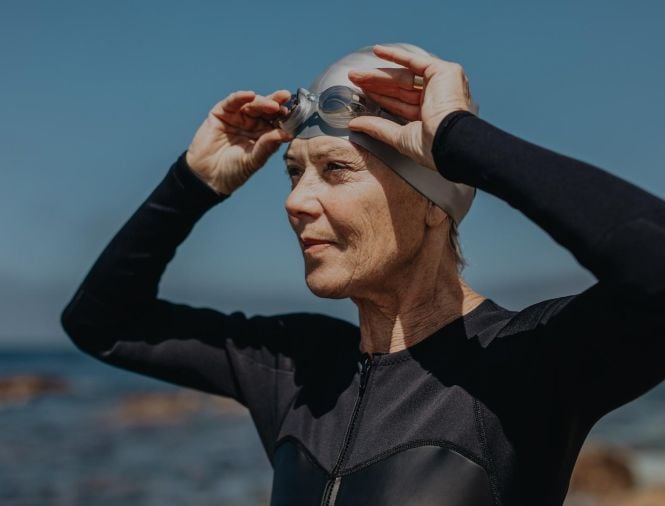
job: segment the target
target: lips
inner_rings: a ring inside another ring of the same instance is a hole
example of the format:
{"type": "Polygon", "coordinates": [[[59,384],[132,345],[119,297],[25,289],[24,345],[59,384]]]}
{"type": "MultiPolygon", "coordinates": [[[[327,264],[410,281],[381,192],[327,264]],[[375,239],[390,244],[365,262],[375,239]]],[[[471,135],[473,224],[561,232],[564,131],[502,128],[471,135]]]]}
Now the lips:
{"type": "Polygon", "coordinates": [[[326,240],[306,237],[301,237],[300,239],[303,250],[314,249],[321,249],[315,247],[319,246],[335,244],[333,243],[335,242],[326,240]]]}

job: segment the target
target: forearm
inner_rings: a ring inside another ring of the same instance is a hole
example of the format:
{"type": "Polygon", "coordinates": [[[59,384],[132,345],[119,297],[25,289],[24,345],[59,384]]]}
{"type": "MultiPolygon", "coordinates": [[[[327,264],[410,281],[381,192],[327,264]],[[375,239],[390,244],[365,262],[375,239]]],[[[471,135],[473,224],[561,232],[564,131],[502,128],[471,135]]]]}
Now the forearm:
{"type": "Polygon", "coordinates": [[[434,160],[441,174],[452,181],[465,183],[497,196],[522,212],[566,248],[603,283],[609,286],[651,295],[665,292],[665,271],[662,260],[665,256],[665,202],[652,194],[597,167],[547,150],[513,136],[468,113],[454,113],[444,119],[437,132],[433,147],[434,160]]]}
{"type": "MultiPolygon", "coordinates": [[[[186,163],[183,154],[153,191],[115,235],[96,261],[60,317],[63,328],[79,349],[109,364],[176,384],[234,398],[251,409],[264,438],[270,442],[269,420],[281,399],[276,385],[277,381],[290,399],[290,375],[282,373],[282,369],[291,370],[294,337],[287,327],[292,320],[295,328],[304,318],[286,315],[246,317],[240,310],[227,314],[212,308],[176,303],[157,297],[159,281],[168,263],[200,217],[209,209],[226,198],[199,179],[186,163]]],[[[323,320],[320,329],[330,329],[332,324],[323,320]]]]}
{"type": "Polygon", "coordinates": [[[113,319],[131,318],[142,311],[156,298],[160,279],[167,265],[175,254],[176,249],[184,240],[200,217],[209,209],[227,197],[218,194],[195,175],[186,164],[184,152],[171,167],[165,177],[116,234],[99,256],[63,313],[63,320],[77,318],[81,297],[91,297],[113,310],[113,319]]]}

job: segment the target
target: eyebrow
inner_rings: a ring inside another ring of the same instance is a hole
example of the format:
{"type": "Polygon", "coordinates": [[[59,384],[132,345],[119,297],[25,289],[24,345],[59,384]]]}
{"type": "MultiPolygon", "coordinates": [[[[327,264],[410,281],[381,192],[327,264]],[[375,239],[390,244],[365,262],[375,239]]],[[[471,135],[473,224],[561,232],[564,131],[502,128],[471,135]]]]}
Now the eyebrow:
{"type": "MultiPolygon", "coordinates": [[[[332,155],[344,155],[349,156],[348,150],[338,147],[333,147],[333,148],[316,153],[311,157],[314,159],[320,159],[332,155]]],[[[292,155],[287,151],[283,156],[284,161],[292,160],[296,160],[297,158],[296,156],[292,155]]]]}

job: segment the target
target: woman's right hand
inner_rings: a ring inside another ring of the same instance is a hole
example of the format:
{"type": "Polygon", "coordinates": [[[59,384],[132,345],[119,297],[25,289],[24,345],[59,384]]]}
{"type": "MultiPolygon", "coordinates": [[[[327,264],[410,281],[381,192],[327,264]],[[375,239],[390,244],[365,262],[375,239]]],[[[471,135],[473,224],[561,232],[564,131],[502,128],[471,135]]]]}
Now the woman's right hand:
{"type": "Polygon", "coordinates": [[[399,64],[405,68],[394,68],[350,71],[348,78],[358,86],[372,99],[386,110],[409,120],[404,126],[388,119],[374,116],[359,116],[349,123],[349,129],[365,133],[393,147],[405,155],[415,160],[421,165],[437,170],[432,153],[433,141],[441,121],[449,114],[456,111],[468,111],[477,114],[477,106],[472,100],[467,78],[463,69],[459,64],[442,60],[432,55],[425,55],[401,48],[376,45],[373,49],[375,55],[385,60],[399,64]],[[422,90],[413,87],[414,76],[421,76],[423,80],[422,90]]]}
{"type": "Polygon", "coordinates": [[[206,119],[197,131],[186,153],[187,164],[194,172],[218,193],[229,195],[248,180],[250,176],[265,164],[268,159],[279,147],[282,143],[291,140],[291,136],[282,130],[273,126],[270,121],[285,111],[284,103],[289,100],[291,93],[286,90],[281,90],[264,97],[252,91],[236,91],[215,105],[210,111],[206,119]]]}

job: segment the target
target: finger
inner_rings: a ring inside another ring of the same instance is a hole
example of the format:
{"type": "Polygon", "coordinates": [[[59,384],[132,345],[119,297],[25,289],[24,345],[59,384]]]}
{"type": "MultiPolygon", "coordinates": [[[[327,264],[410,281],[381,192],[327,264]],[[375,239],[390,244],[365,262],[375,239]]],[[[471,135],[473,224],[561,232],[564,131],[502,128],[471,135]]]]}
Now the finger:
{"type": "Polygon", "coordinates": [[[418,106],[406,103],[400,100],[389,96],[367,92],[367,96],[384,109],[391,113],[402,117],[410,121],[415,121],[420,119],[420,106],[418,106]]]}
{"type": "Polygon", "coordinates": [[[285,115],[289,112],[287,108],[282,105],[287,102],[291,99],[292,95],[291,91],[285,90],[278,90],[267,96],[279,104],[280,104],[280,108],[279,112],[281,115],[285,115]]]}
{"type": "Polygon", "coordinates": [[[392,97],[406,103],[414,105],[420,105],[422,96],[422,90],[406,90],[401,88],[381,86],[365,85],[356,83],[363,91],[367,95],[373,93],[392,97]]]}
{"type": "Polygon", "coordinates": [[[256,96],[254,100],[242,106],[240,110],[243,114],[246,114],[254,118],[259,118],[274,115],[280,111],[280,104],[274,100],[266,97],[256,96]]]}
{"type": "Polygon", "coordinates": [[[269,120],[273,119],[280,114],[288,114],[288,109],[282,105],[291,98],[291,93],[287,90],[279,90],[265,97],[260,96],[256,96],[254,100],[243,107],[241,111],[255,118],[263,118],[269,120]]]}
{"type": "Polygon", "coordinates": [[[238,122],[233,122],[220,119],[214,115],[210,114],[207,119],[214,128],[220,130],[228,135],[244,137],[256,139],[266,132],[275,128],[271,124],[266,121],[258,120],[253,118],[238,122]]]}
{"type": "Polygon", "coordinates": [[[365,133],[376,139],[385,143],[398,150],[401,126],[392,121],[382,118],[370,116],[360,116],[352,120],[348,125],[349,129],[365,133]]]}
{"type": "Polygon", "coordinates": [[[244,104],[252,101],[256,95],[255,91],[248,90],[246,91],[237,91],[231,94],[215,105],[211,112],[216,115],[220,115],[226,112],[228,113],[237,112],[244,104]]]}
{"type": "Polygon", "coordinates": [[[420,54],[416,54],[402,48],[390,47],[379,45],[375,45],[373,48],[374,53],[380,58],[400,64],[419,75],[423,75],[427,67],[438,60],[434,57],[420,54]]]}
{"type": "Polygon", "coordinates": [[[374,87],[393,88],[401,88],[405,90],[412,90],[413,80],[414,73],[410,70],[405,68],[378,68],[367,70],[351,70],[348,74],[349,79],[355,83],[361,85],[374,87]]]}
{"type": "Polygon", "coordinates": [[[281,104],[285,103],[291,98],[292,94],[289,90],[282,89],[274,92],[267,96],[267,98],[271,99],[281,104]]]}
{"type": "Polygon", "coordinates": [[[251,164],[254,166],[261,166],[265,164],[268,159],[280,146],[283,143],[291,140],[292,136],[286,132],[280,129],[274,129],[260,136],[254,145],[250,156],[251,164]]]}
{"type": "Polygon", "coordinates": [[[228,135],[241,137],[255,140],[265,133],[275,128],[266,123],[265,126],[263,126],[251,129],[246,129],[228,124],[224,125],[223,129],[228,135]]]}
{"type": "Polygon", "coordinates": [[[215,114],[212,110],[208,116],[208,120],[214,127],[223,131],[229,134],[233,134],[255,138],[267,130],[274,128],[267,120],[259,118],[255,118],[239,113],[230,113],[226,112],[219,114],[215,114]]]}

